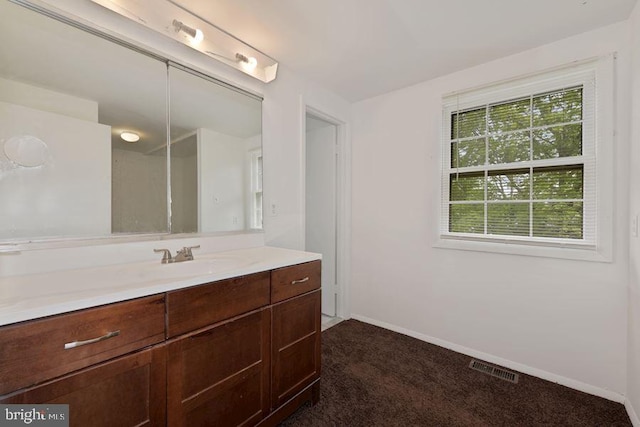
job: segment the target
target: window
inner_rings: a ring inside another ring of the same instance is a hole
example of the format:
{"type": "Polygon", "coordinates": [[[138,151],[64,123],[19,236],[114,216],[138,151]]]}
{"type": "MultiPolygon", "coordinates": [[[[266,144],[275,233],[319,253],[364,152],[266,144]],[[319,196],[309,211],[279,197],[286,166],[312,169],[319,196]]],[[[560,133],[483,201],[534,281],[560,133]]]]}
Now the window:
{"type": "Polygon", "coordinates": [[[440,234],[442,239],[586,249],[596,249],[598,240],[598,195],[596,133],[596,92],[597,60],[581,65],[482,89],[452,95],[444,98],[443,121],[442,213],[440,234]]]}

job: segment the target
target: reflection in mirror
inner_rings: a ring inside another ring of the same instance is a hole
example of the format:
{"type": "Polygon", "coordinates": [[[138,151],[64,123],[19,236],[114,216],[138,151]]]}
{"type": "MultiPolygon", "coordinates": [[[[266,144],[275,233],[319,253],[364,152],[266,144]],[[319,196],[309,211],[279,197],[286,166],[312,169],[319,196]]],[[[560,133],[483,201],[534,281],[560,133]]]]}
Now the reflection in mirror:
{"type": "Polygon", "coordinates": [[[0,2],[0,242],[69,238],[90,238],[114,235],[164,233],[227,232],[262,228],[261,99],[159,58],[129,48],[10,2],[0,2]],[[167,159],[168,127],[170,123],[171,157],[167,159]],[[171,187],[171,211],[169,207],[169,183],[171,187]]]}
{"type": "Polygon", "coordinates": [[[39,238],[104,236],[113,233],[168,232],[166,150],[149,151],[166,140],[166,65],[162,62],[11,3],[0,2],[0,135],[0,241],[39,238]],[[141,140],[128,144],[119,137],[125,129],[137,133],[141,140]]]}
{"type": "Polygon", "coordinates": [[[262,165],[261,142],[261,100],[220,85],[181,69],[171,66],[169,70],[170,90],[172,232],[210,232],[233,231],[262,228],[262,165]]]}

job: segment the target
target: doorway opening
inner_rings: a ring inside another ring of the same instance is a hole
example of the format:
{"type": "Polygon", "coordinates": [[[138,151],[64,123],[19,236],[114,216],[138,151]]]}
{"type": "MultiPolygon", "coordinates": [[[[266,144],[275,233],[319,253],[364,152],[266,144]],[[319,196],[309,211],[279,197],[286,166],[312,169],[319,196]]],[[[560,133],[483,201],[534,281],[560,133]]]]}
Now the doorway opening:
{"type": "Polygon", "coordinates": [[[342,261],[340,212],[343,187],[341,176],[340,123],[335,121],[307,108],[305,118],[305,250],[322,254],[322,322],[323,330],[341,321],[341,266],[342,261]]]}

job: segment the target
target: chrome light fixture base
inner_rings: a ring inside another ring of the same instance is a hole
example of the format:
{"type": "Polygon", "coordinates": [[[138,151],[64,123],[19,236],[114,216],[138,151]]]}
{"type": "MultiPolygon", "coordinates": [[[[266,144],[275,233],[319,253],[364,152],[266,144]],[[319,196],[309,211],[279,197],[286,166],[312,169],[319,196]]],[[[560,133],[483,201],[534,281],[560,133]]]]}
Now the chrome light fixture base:
{"type": "Polygon", "coordinates": [[[209,22],[170,0],[91,0],[91,1],[124,17],[155,31],[165,35],[209,57],[232,67],[263,82],[268,83],[276,78],[278,65],[277,61],[209,22]]]}

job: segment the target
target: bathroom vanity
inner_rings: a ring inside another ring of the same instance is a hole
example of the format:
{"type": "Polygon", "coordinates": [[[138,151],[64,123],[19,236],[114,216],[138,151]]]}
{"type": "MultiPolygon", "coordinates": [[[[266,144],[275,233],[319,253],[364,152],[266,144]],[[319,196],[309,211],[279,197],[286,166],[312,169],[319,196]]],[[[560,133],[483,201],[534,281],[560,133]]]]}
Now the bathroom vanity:
{"type": "Polygon", "coordinates": [[[319,397],[320,361],[320,255],[267,247],[259,247],[209,255],[184,263],[174,270],[157,262],[154,268],[146,263],[1,279],[0,305],[3,309],[0,330],[0,403],[65,403],[70,405],[71,425],[114,426],[199,426],[276,425],[306,401],[317,402],[319,397]],[[107,286],[110,279],[129,277],[129,286],[107,286]],[[21,304],[20,292],[32,297],[21,304]],[[80,283],[95,274],[95,283],[80,283]]]}
{"type": "MultiPolygon", "coordinates": [[[[0,238],[0,403],[69,403],[72,426],[228,426],[275,425],[306,401],[319,398],[320,358],[320,255],[262,246],[225,252],[196,253],[194,260],[161,265],[160,257],[150,260],[156,235],[159,245],[177,244],[224,247],[227,235],[257,235],[262,228],[262,95],[235,87],[186,64],[174,63],[181,55],[162,56],[162,49],[119,39],[116,34],[60,11],[54,2],[0,2],[0,63],[0,170],[1,218],[0,238]],[[24,37],[24,28],[39,29],[33,36],[24,37]],[[123,138],[137,133],[135,142],[123,138]]],[[[86,9],[98,12],[100,2],[86,2],[86,9]]]]}

